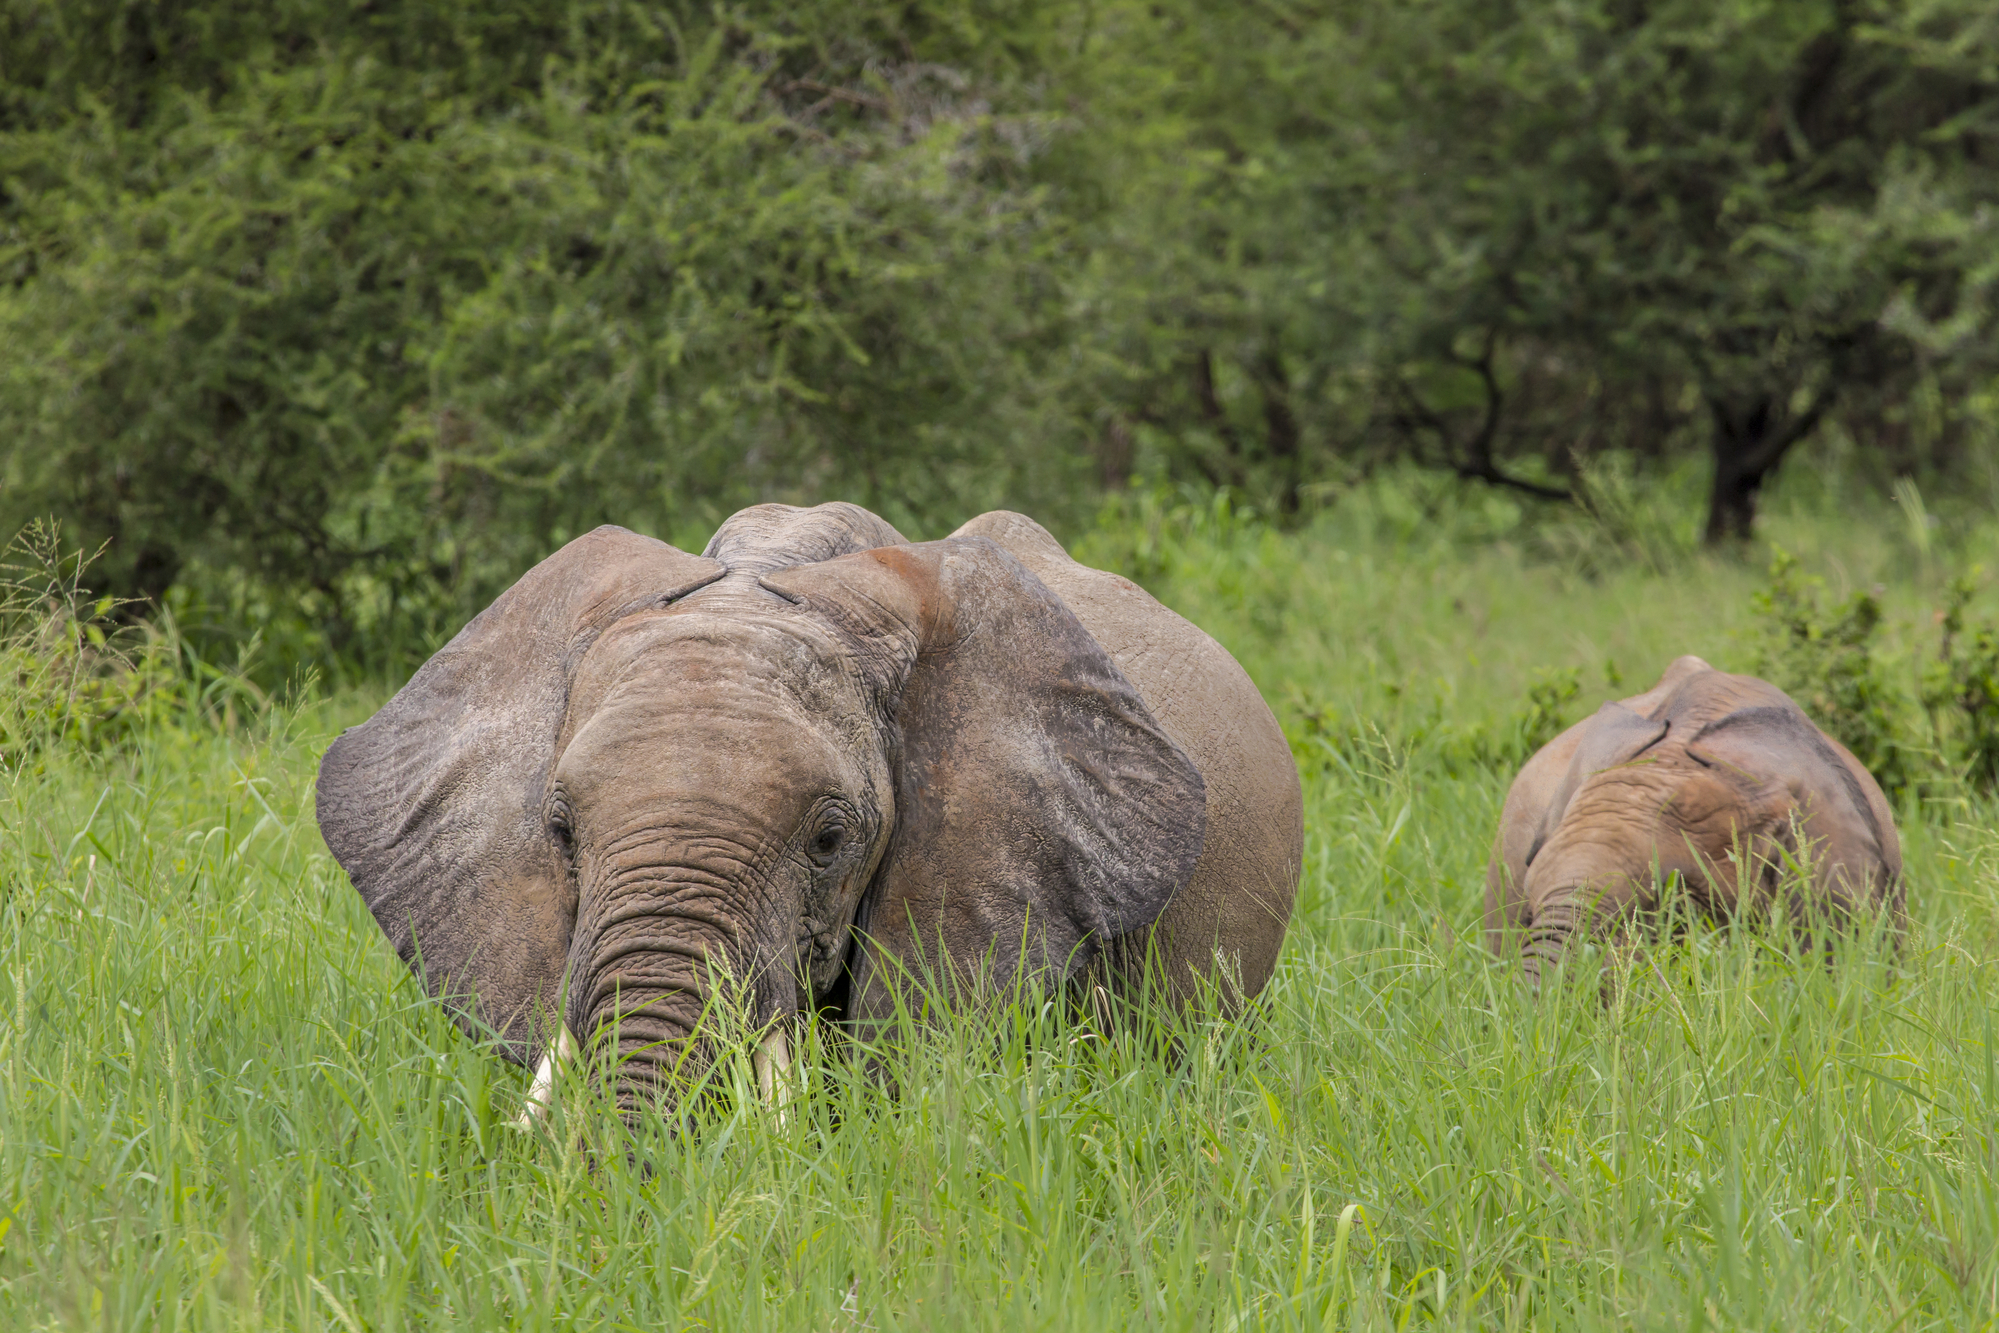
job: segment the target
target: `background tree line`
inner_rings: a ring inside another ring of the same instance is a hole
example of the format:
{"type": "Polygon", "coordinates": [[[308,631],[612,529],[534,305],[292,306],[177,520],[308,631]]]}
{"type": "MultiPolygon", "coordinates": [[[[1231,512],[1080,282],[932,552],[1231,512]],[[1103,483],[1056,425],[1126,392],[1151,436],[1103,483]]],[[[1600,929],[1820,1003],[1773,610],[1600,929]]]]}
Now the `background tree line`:
{"type": "Polygon", "coordinates": [[[805,4],[521,0],[340,4],[319,0],[0,0],[0,523],[55,514],[78,536],[111,539],[99,581],[214,622],[289,636],[291,655],[389,667],[481,604],[554,543],[607,519],[696,546],[727,511],[758,499],[856,498],[923,536],[1000,503],[1070,524],[1135,475],[1232,487],[1285,516],[1382,461],[1410,459],[1557,504],[1586,497],[1589,459],[1711,459],[1710,540],[1747,536],[1761,485],[1790,451],[1828,441],[1881,473],[1961,471],[1992,454],[1999,429],[1999,14],[1980,0],[1258,0],[1255,4],[1162,0],[826,0],[805,4]]]}

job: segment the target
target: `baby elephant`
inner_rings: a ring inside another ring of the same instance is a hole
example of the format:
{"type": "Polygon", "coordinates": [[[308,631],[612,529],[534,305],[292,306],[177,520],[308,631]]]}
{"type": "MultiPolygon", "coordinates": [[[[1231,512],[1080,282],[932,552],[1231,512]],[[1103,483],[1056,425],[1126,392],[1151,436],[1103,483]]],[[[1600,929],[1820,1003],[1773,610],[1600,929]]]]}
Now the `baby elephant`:
{"type": "Polygon", "coordinates": [[[1527,762],[1508,793],[1488,869],[1485,914],[1487,943],[1497,954],[1519,946],[1527,981],[1536,988],[1578,931],[1611,933],[1635,915],[1660,905],[1660,887],[1677,874],[1694,906],[1716,917],[1780,907],[1802,927],[1813,917],[1887,908],[1898,931],[1903,922],[1902,860],[1892,815],[1877,783],[1845,748],[1817,728],[1785,693],[1760,679],[1720,672],[1695,656],[1678,658],[1650,691],[1604,707],[1557,737],[1527,762]],[[1779,901],[1794,866],[1807,868],[1809,896],[1779,901]]]}

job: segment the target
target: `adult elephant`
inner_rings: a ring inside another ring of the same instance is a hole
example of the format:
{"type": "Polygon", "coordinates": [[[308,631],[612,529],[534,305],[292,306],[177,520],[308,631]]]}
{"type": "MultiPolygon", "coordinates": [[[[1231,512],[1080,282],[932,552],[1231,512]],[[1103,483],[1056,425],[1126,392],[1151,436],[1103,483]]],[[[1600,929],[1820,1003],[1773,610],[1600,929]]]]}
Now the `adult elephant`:
{"type": "Polygon", "coordinates": [[[1884,909],[1899,930],[1903,915],[1902,859],[1891,811],[1876,781],[1843,746],[1816,727],[1785,693],[1763,680],[1720,672],[1696,656],[1682,656],[1648,692],[1614,703],[1562,733],[1526,763],[1507,796],[1487,872],[1485,922],[1489,947],[1502,954],[1518,948],[1528,982],[1537,986],[1579,933],[1609,932],[1661,903],[1663,889],[1675,884],[1695,908],[1720,918],[1746,911],[1783,911],[1801,927],[1884,909]]]}
{"type": "Polygon", "coordinates": [[[398,952],[469,1032],[497,1032],[513,1060],[616,1034],[622,1097],[667,1096],[663,1071],[713,1054],[694,1031],[719,979],[733,986],[776,1065],[785,1063],[786,1031],[801,1013],[831,1007],[856,1024],[891,1019],[902,977],[985,985],[1086,983],[1123,993],[1151,983],[1179,1002],[1210,981],[1240,1001],[1264,986],[1284,937],[1301,863],[1301,797],[1288,747],[1251,681],[1220,645],[1126,580],[1077,565],[1042,528],[1018,514],[987,513],[944,540],[910,544],[881,518],[849,504],[764,505],[736,513],[697,557],[616,527],[597,528],[545,559],[462,630],[372,719],[335,740],[321,762],[317,810],[324,837],[398,952]]]}

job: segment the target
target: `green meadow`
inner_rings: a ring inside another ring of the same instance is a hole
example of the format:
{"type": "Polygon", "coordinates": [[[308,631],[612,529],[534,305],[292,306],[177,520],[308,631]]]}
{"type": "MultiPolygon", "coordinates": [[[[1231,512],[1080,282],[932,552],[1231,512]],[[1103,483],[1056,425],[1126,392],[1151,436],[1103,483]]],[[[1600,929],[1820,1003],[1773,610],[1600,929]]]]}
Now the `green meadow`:
{"type": "MultiPolygon", "coordinates": [[[[193,686],[104,744],[15,745],[0,783],[0,1327],[15,1329],[1003,1330],[1200,1329],[1972,1329],[1999,1326],[1999,802],[1944,764],[1899,796],[1912,917],[1902,946],[1863,932],[1828,965],[1760,929],[1697,924],[1644,956],[1624,959],[1607,1002],[1593,984],[1530,997],[1478,936],[1485,855],[1513,767],[1552,728],[1646,685],[1681,652],[1744,670],[1767,644],[1771,547],[1795,554],[1828,605],[1871,590],[1883,614],[1870,648],[1884,680],[1915,682],[1940,653],[1937,618],[1948,582],[1999,551],[1999,527],[1938,497],[1838,495],[1801,473],[1770,499],[1755,551],[1698,554],[1696,481],[1606,476],[1590,514],[1530,515],[1504,494],[1398,472],[1354,490],[1290,530],[1195,495],[1132,494],[1071,538],[1082,558],[1132,574],[1239,654],[1292,736],[1306,791],[1305,873],[1283,965],[1253,1016],[1164,1018],[1107,1038],[1034,1001],[882,1050],[893,1095],[828,1034],[812,1033],[802,1085],[781,1113],[747,1094],[745,1062],[726,1061],[695,1133],[620,1122],[594,1088],[573,1085],[543,1131],[512,1130],[528,1076],[459,1033],[403,973],[313,824],[313,770],[327,740],[377,707],[389,689],[264,700],[193,686]]],[[[1909,702],[1908,745],[1945,744],[1909,702]]],[[[1999,615],[1989,574],[1968,614],[1999,615]]]]}

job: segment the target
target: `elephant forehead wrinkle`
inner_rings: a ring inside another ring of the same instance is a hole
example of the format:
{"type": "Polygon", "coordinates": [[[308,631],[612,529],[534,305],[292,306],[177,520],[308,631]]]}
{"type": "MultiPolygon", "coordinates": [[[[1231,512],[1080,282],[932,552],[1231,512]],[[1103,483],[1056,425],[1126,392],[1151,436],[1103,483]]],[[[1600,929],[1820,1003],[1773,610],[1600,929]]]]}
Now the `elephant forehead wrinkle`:
{"type": "Polygon", "coordinates": [[[702,652],[741,659],[758,658],[780,661],[839,656],[836,639],[816,616],[801,611],[762,589],[753,605],[730,607],[674,608],[621,622],[616,640],[609,633],[594,654],[607,661],[626,661],[679,651],[702,652]]]}
{"type": "Polygon", "coordinates": [[[1789,698],[1769,683],[1751,677],[1735,676],[1710,669],[1692,674],[1675,688],[1661,706],[1659,715],[1671,718],[1690,734],[1739,710],[1763,707],[1794,708],[1789,698]]]}
{"type": "Polygon", "coordinates": [[[718,710],[698,701],[654,708],[628,707],[602,711],[578,728],[560,763],[564,782],[582,796],[594,789],[613,802],[643,804],[657,824],[671,811],[674,822],[713,824],[717,820],[753,818],[778,791],[833,790],[866,781],[867,769],[841,720],[816,718],[794,708],[718,710]]]}
{"type": "Polygon", "coordinates": [[[861,686],[858,662],[832,662],[802,654],[789,662],[765,659],[701,662],[684,655],[662,656],[632,665],[604,687],[595,712],[622,714],[621,725],[655,731],[668,727],[680,730],[702,725],[726,727],[797,727],[810,721],[865,714],[869,704],[861,686]]]}
{"type": "Polygon", "coordinates": [[[667,611],[632,617],[609,630],[587,653],[580,668],[575,701],[587,708],[625,687],[655,688],[662,677],[700,685],[735,682],[778,693],[795,693],[802,687],[822,690],[832,682],[857,674],[840,642],[816,617],[792,611],[781,617],[667,611]]]}
{"type": "Polygon", "coordinates": [[[591,967],[601,970],[613,956],[625,949],[673,949],[680,934],[712,935],[716,944],[739,944],[737,926],[727,905],[718,894],[687,893],[673,896],[670,900],[634,899],[605,916],[597,925],[591,967]]]}
{"type": "Polygon", "coordinates": [[[734,868],[690,870],[675,864],[643,863],[612,866],[590,896],[600,904],[598,911],[606,919],[629,910],[654,911],[676,907],[702,899],[726,899],[739,876],[728,871],[734,868]]]}
{"type": "MultiPolygon", "coordinates": [[[[735,803],[709,799],[693,812],[706,817],[692,820],[661,821],[649,812],[604,836],[604,855],[622,858],[634,853],[651,853],[660,868],[682,868],[691,873],[706,873],[716,863],[759,864],[767,857],[771,844],[779,840],[757,830],[746,837],[735,837],[722,830],[741,828],[756,830],[757,822],[735,803]]],[[[647,864],[643,859],[620,864],[647,864]]]]}

